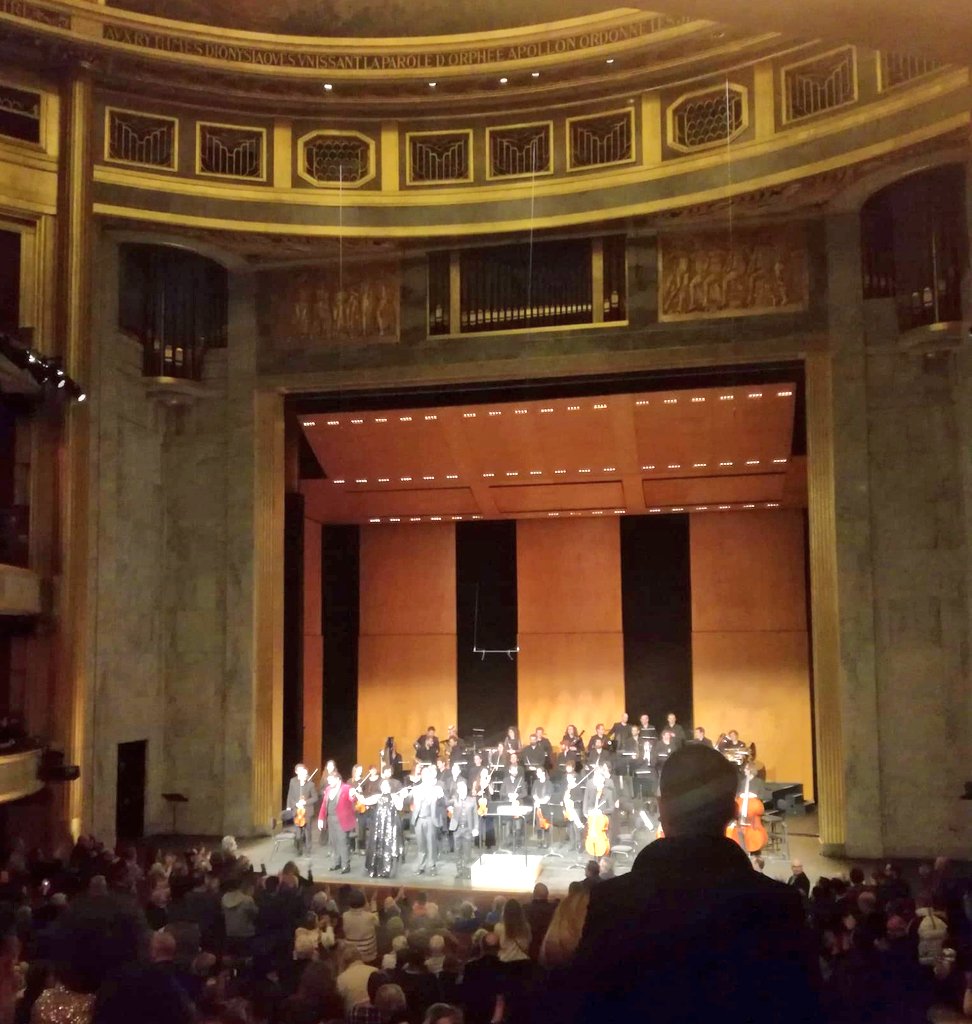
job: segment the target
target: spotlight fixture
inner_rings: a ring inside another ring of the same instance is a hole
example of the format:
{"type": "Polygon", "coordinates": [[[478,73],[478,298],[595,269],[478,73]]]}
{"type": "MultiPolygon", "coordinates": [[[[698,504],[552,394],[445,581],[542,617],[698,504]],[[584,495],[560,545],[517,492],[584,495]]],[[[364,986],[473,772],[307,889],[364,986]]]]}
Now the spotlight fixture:
{"type": "Polygon", "coordinates": [[[333,89],[333,84],[326,81],[323,85],[323,90],[330,93],[333,89]]]}
{"type": "Polygon", "coordinates": [[[436,88],[437,84],[437,82],[433,81],[429,81],[428,84],[429,88],[436,88]]]}
{"type": "Polygon", "coordinates": [[[610,65],[614,63],[615,62],[615,58],[611,57],[613,58],[607,58],[605,62],[606,64],[610,65]]]}
{"type": "Polygon", "coordinates": [[[0,355],[18,368],[25,371],[42,390],[45,394],[52,390],[75,401],[84,402],[87,396],[80,385],[67,374],[58,358],[44,356],[34,351],[19,340],[6,333],[0,332],[0,355]]]}
{"type": "Polygon", "coordinates": [[[508,84],[508,78],[504,76],[499,79],[499,84],[503,85],[508,84]]]}
{"type": "Polygon", "coordinates": [[[531,73],[531,77],[536,79],[540,77],[540,72],[538,71],[534,71],[532,72],[531,73]]]}

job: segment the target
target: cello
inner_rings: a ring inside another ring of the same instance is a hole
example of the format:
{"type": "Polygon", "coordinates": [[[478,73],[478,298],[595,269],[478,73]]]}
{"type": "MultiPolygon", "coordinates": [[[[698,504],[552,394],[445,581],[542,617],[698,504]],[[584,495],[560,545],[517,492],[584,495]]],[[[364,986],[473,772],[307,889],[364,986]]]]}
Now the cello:
{"type": "Polygon", "coordinates": [[[768,841],[768,835],[762,821],[762,816],[766,809],[761,799],[750,791],[750,782],[753,773],[751,766],[747,764],[744,770],[745,782],[744,791],[736,798],[737,818],[727,827],[726,836],[736,842],[749,854],[759,853],[768,841]]]}

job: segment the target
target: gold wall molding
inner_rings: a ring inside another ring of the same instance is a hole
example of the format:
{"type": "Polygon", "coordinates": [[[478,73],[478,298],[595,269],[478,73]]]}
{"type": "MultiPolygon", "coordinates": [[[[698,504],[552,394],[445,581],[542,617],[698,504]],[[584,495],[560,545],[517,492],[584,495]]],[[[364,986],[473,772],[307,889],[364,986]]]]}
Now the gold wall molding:
{"type": "Polygon", "coordinates": [[[0,756],[0,804],[8,803],[40,791],[45,785],[38,779],[43,751],[39,748],[6,755],[0,756]]]}
{"type": "Polygon", "coordinates": [[[268,155],[266,127],[207,121],[196,121],[195,130],[195,174],[205,177],[265,182],[267,178],[268,155]],[[207,152],[210,163],[222,160],[228,169],[222,171],[206,170],[207,152]],[[228,137],[225,142],[219,139],[220,131],[228,137]],[[245,172],[252,167],[252,173],[245,172]]]}
{"type": "Polygon", "coordinates": [[[659,286],[659,320],[665,322],[797,312],[807,310],[809,297],[808,254],[805,234],[801,225],[784,225],[773,227],[738,227],[732,233],[728,230],[661,235],[658,248],[659,286]]]}
{"type": "Polygon", "coordinates": [[[750,121],[750,108],[749,91],[746,86],[728,81],[724,84],[685,93],[673,100],[666,110],[666,133],[668,146],[679,153],[690,153],[717,147],[725,147],[748,129],[750,121]]]}
{"type": "Polygon", "coordinates": [[[358,131],[349,129],[332,129],[320,128],[306,133],[298,140],[297,172],[300,178],[317,187],[339,190],[360,188],[374,179],[376,175],[376,146],[374,138],[358,131]],[[345,179],[342,172],[346,165],[353,172],[345,179]],[[317,174],[308,169],[308,159],[313,161],[312,166],[317,169],[317,174]],[[332,169],[335,165],[339,170],[339,176],[334,179],[332,169]]]}

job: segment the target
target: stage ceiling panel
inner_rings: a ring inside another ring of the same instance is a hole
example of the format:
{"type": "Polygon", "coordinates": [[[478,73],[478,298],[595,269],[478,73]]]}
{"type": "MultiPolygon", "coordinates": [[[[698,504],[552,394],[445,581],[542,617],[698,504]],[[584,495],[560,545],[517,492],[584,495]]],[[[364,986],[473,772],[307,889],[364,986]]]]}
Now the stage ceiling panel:
{"type": "Polygon", "coordinates": [[[301,481],[308,516],[322,522],[360,523],[633,514],[684,507],[685,511],[711,511],[708,505],[801,507],[806,504],[805,459],[792,455],[796,384],[764,384],[487,404],[301,414],[300,423],[326,478],[301,481]]]}

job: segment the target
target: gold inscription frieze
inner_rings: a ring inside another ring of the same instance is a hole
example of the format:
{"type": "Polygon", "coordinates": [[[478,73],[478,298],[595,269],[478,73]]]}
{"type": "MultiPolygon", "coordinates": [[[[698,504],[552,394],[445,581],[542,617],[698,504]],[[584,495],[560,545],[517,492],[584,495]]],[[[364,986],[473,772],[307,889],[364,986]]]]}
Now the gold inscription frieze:
{"type": "Polygon", "coordinates": [[[63,13],[26,0],[0,0],[0,14],[9,15],[13,17],[60,29],[71,29],[71,18],[63,13]]]}
{"type": "MultiPolygon", "coordinates": [[[[656,19],[645,20],[563,36],[495,46],[384,52],[378,49],[345,51],[332,47],[294,49],[281,46],[254,46],[188,35],[153,31],[112,23],[103,24],[103,40],[142,49],[202,58],[236,64],[286,69],[383,72],[423,71],[470,68],[577,53],[634,40],[651,34],[656,28],[656,19]]],[[[1,5],[15,0],[0,0],[1,5]]]]}
{"type": "Polygon", "coordinates": [[[739,228],[730,233],[726,231],[662,236],[659,243],[660,321],[672,321],[719,318],[801,311],[808,307],[808,263],[806,241],[802,227],[782,227],[739,228]]]}

